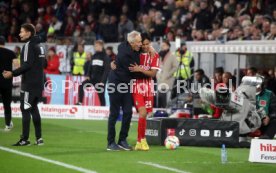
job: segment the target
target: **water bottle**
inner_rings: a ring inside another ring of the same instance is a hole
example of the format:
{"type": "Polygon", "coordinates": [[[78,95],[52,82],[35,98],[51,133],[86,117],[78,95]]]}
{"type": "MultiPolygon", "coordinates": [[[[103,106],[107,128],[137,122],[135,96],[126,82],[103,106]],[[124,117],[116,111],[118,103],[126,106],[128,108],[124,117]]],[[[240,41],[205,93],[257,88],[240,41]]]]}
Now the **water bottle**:
{"type": "Polygon", "coordinates": [[[221,162],[222,164],[226,164],[227,162],[227,151],[225,145],[226,144],[222,144],[221,153],[221,162]]]}

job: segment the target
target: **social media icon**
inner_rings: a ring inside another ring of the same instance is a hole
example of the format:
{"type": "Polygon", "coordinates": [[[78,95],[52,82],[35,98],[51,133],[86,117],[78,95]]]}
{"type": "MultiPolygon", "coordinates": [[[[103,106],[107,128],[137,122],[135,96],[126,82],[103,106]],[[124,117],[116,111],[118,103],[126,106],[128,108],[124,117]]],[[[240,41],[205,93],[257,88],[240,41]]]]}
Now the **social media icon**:
{"type": "Polygon", "coordinates": [[[214,137],[221,137],[221,130],[214,130],[214,137]]]}
{"type": "Polygon", "coordinates": [[[231,137],[233,133],[233,131],[225,131],[226,137],[231,137]]]}
{"type": "Polygon", "coordinates": [[[190,129],[189,131],[189,135],[192,136],[196,136],[196,130],[194,129],[190,129]]]}
{"type": "Polygon", "coordinates": [[[185,134],[185,130],[183,128],[179,133],[180,136],[183,136],[185,134]]]}
{"type": "Polygon", "coordinates": [[[201,129],[200,134],[202,137],[206,137],[210,136],[210,131],[208,130],[202,130],[201,129]]]}

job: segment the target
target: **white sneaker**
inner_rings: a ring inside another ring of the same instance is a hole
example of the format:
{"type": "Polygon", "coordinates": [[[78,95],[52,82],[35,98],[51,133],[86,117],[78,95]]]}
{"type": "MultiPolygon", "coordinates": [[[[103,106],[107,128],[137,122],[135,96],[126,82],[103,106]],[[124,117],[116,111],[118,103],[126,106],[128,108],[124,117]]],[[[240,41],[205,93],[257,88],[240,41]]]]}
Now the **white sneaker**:
{"type": "Polygon", "coordinates": [[[11,121],[9,126],[6,125],[4,129],[4,131],[10,131],[13,127],[13,122],[11,121]]]}

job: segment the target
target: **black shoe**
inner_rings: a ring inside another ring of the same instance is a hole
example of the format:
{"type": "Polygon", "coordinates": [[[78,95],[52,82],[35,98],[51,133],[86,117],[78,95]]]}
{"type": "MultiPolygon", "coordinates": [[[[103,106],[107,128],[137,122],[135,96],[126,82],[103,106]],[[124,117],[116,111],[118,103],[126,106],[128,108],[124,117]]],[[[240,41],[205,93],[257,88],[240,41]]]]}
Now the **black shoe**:
{"type": "Polygon", "coordinates": [[[22,139],[21,139],[16,143],[12,145],[15,146],[29,146],[30,145],[30,141],[22,139]]]}
{"type": "Polygon", "coordinates": [[[132,150],[132,147],[128,144],[126,140],[118,142],[118,146],[122,149],[128,151],[132,150]]]}
{"type": "Polygon", "coordinates": [[[44,145],[44,142],[42,138],[40,138],[35,141],[35,145],[42,146],[40,145],[44,145]]]}
{"type": "Polygon", "coordinates": [[[107,146],[107,151],[119,151],[122,149],[114,142],[110,144],[107,146]]]}

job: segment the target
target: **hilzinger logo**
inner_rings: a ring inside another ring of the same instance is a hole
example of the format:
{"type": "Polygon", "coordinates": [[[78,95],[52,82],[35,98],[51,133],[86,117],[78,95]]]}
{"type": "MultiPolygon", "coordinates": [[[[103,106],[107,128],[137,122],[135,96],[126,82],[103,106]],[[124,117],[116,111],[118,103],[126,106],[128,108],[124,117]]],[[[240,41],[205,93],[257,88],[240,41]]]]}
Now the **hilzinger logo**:
{"type": "Polygon", "coordinates": [[[77,107],[72,107],[69,111],[71,114],[75,114],[78,110],[78,108],[77,107]]]}
{"type": "Polygon", "coordinates": [[[271,145],[273,144],[269,144],[263,145],[265,144],[260,144],[260,151],[272,152],[276,152],[276,146],[271,145]]]}

